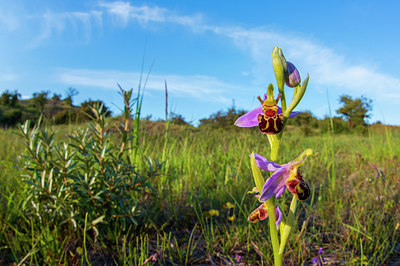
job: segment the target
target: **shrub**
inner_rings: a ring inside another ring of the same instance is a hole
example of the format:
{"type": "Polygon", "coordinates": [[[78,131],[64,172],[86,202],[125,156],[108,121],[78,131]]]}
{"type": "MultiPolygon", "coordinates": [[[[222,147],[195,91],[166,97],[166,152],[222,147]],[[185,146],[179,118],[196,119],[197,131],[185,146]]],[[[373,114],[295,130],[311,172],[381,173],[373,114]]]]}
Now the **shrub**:
{"type": "Polygon", "coordinates": [[[3,126],[15,126],[18,122],[22,116],[22,112],[20,110],[16,109],[8,109],[4,111],[0,110],[0,125],[3,126]]]}
{"type": "Polygon", "coordinates": [[[200,123],[199,127],[222,128],[230,128],[238,118],[246,113],[246,111],[242,110],[237,110],[234,106],[230,108],[229,107],[228,111],[217,111],[219,112],[213,114],[208,118],[200,119],[200,123]]]}
{"type": "MultiPolygon", "coordinates": [[[[149,167],[154,170],[143,175],[140,174],[131,161],[132,147],[130,142],[134,137],[130,128],[124,127],[118,130],[116,137],[122,141],[118,144],[106,128],[106,111],[100,103],[91,107],[93,120],[89,127],[82,130],[78,130],[71,134],[68,141],[56,143],[55,133],[40,126],[40,122],[31,129],[29,120],[23,125],[19,125],[19,131],[25,140],[25,152],[21,159],[25,181],[29,186],[26,202],[31,206],[31,217],[37,219],[43,224],[61,227],[67,230],[71,229],[84,231],[91,229],[96,236],[101,234],[101,225],[119,222],[122,230],[129,224],[137,224],[137,218],[140,213],[138,201],[142,191],[150,187],[148,181],[157,174],[162,165],[158,163],[154,164],[148,159],[149,167]]],[[[125,116],[125,126],[131,118],[129,111],[129,116],[125,116]]]]}

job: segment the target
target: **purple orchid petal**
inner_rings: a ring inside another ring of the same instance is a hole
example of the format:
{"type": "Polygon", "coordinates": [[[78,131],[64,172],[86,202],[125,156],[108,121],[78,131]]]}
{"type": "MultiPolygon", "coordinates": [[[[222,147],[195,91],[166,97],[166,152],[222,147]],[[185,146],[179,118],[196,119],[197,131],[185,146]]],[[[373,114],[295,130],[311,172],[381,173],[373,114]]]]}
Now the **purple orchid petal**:
{"type": "Polygon", "coordinates": [[[262,114],[262,106],[260,106],[256,108],[240,117],[235,121],[234,125],[235,125],[239,127],[251,127],[258,126],[259,122],[258,121],[258,114],[262,114]]]}
{"type": "Polygon", "coordinates": [[[267,200],[275,194],[277,194],[282,188],[285,184],[286,180],[289,176],[288,169],[287,165],[286,167],[282,167],[272,174],[270,178],[266,181],[263,187],[260,198],[260,201],[265,201],[267,200]]]}
{"type": "Polygon", "coordinates": [[[276,198],[279,198],[284,192],[286,188],[286,185],[284,185],[278,192],[276,195],[276,198]]]}
{"type": "Polygon", "coordinates": [[[258,167],[266,171],[273,172],[274,172],[281,168],[282,166],[278,164],[274,163],[276,162],[265,160],[267,159],[258,154],[254,153],[254,156],[258,167]]]}
{"type": "Polygon", "coordinates": [[[277,205],[276,208],[276,225],[278,230],[279,228],[279,226],[281,222],[282,218],[282,212],[281,212],[279,207],[277,205]]]}
{"type": "MultiPolygon", "coordinates": [[[[296,116],[302,112],[298,112],[294,111],[290,113],[289,118],[292,118],[296,116]]],[[[282,112],[282,108],[278,106],[278,114],[281,114],[282,112]]]]}

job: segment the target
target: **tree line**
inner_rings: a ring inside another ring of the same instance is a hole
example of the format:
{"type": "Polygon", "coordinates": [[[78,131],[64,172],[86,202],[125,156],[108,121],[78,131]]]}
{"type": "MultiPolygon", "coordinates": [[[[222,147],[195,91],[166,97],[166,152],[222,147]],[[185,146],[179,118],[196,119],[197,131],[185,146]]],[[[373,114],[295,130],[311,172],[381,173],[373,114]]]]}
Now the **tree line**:
{"type": "Polygon", "coordinates": [[[107,106],[102,101],[89,99],[78,105],[73,105],[73,97],[77,95],[78,91],[73,88],[69,88],[64,98],[61,94],[54,93],[51,97],[49,91],[34,92],[30,99],[21,99],[21,94],[16,91],[11,92],[7,90],[2,93],[0,97],[0,126],[5,127],[11,127],[26,120],[37,121],[41,117],[55,124],[80,123],[89,120],[90,109],[89,106],[92,106],[97,103],[103,104],[108,116],[110,116],[111,112],[107,106]]]}
{"type": "MultiPolygon", "coordinates": [[[[50,91],[44,91],[33,93],[32,98],[23,100],[21,98],[21,94],[16,91],[12,92],[7,90],[0,95],[0,126],[5,127],[10,127],[29,119],[35,121],[41,116],[55,124],[79,123],[90,120],[90,107],[97,103],[103,104],[108,116],[112,114],[107,106],[101,100],[87,100],[79,105],[73,105],[73,97],[77,95],[78,91],[73,88],[68,88],[65,98],[60,94],[55,93],[50,98],[50,91]]],[[[318,132],[322,133],[330,131],[334,133],[361,132],[367,132],[368,119],[371,115],[372,109],[372,100],[363,96],[356,98],[347,95],[343,95],[338,99],[342,106],[336,110],[337,116],[327,117],[320,119],[314,116],[310,111],[306,111],[289,120],[289,125],[299,128],[305,135],[309,135],[318,132]]],[[[226,128],[231,127],[236,119],[248,111],[243,110],[239,110],[233,105],[226,111],[222,110],[212,114],[207,118],[199,119],[199,128],[226,128]]],[[[173,124],[182,125],[190,125],[181,114],[170,113],[170,120],[173,124]]]]}
{"type": "MultiPolygon", "coordinates": [[[[295,117],[290,119],[288,125],[299,129],[306,135],[310,135],[314,133],[324,133],[329,132],[337,134],[338,133],[347,133],[351,132],[362,133],[367,133],[368,118],[370,118],[372,110],[372,100],[369,99],[363,96],[354,98],[348,95],[343,95],[338,98],[341,105],[341,107],[335,111],[337,115],[331,117],[327,116],[323,119],[319,119],[313,115],[310,111],[304,111],[295,117]]],[[[248,112],[244,110],[239,110],[232,106],[226,111],[222,110],[212,114],[207,118],[200,119],[199,127],[218,128],[231,128],[236,119],[248,112]]],[[[170,117],[172,122],[178,124],[189,124],[179,115],[174,114],[170,117]]]]}

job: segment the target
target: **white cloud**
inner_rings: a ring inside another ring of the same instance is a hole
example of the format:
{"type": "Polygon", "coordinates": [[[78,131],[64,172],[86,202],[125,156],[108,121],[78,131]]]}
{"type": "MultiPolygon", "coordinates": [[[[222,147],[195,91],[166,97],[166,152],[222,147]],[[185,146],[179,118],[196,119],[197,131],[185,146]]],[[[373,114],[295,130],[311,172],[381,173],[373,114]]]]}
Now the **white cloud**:
{"type": "Polygon", "coordinates": [[[147,5],[137,6],[131,5],[129,2],[117,1],[115,2],[99,3],[99,7],[103,8],[107,14],[111,15],[112,18],[115,24],[119,26],[127,26],[131,22],[138,22],[140,25],[145,26],[150,23],[173,23],[184,26],[189,27],[197,31],[201,29],[203,22],[202,14],[198,14],[187,16],[178,15],[170,10],[156,6],[151,7],[147,5]]]}
{"type": "Polygon", "coordinates": [[[127,2],[118,1],[99,5],[106,9],[106,13],[112,14],[115,20],[121,21],[124,26],[131,22],[137,22],[142,25],[149,23],[175,23],[190,28],[195,32],[200,31],[206,31],[231,39],[236,46],[249,53],[255,63],[251,73],[258,83],[265,82],[265,74],[271,70],[271,54],[273,46],[277,45],[282,48],[288,60],[294,62],[298,67],[304,79],[307,72],[311,74],[311,82],[318,87],[329,88],[338,88],[344,93],[363,94],[385,98],[390,97],[400,98],[400,79],[383,73],[369,65],[360,64],[309,38],[296,35],[292,33],[287,34],[277,33],[272,29],[266,28],[246,29],[241,27],[229,26],[208,25],[200,14],[193,16],[185,16],[179,15],[167,9],[156,6],[152,7],[144,5],[140,6],[134,6],[127,2]]]}
{"type": "Polygon", "coordinates": [[[98,28],[101,29],[103,25],[103,20],[101,11],[92,10],[87,12],[67,12],[59,13],[48,10],[44,14],[37,16],[31,16],[30,19],[35,21],[39,21],[40,27],[39,33],[37,34],[32,42],[28,44],[28,47],[36,47],[42,43],[45,40],[49,39],[54,36],[63,34],[66,30],[71,29],[73,33],[80,37],[76,39],[85,41],[89,41],[94,28],[98,28]],[[82,34],[85,37],[81,38],[82,34]]]}
{"type": "Polygon", "coordinates": [[[126,26],[131,20],[137,21],[141,24],[146,24],[149,22],[165,22],[166,18],[167,9],[163,8],[155,7],[150,7],[145,5],[141,6],[133,6],[128,2],[116,1],[118,2],[100,3],[99,6],[105,8],[106,12],[112,16],[115,22],[122,26],[126,26]]]}
{"type": "MultiPolygon", "coordinates": [[[[310,38],[291,33],[279,33],[270,28],[256,28],[250,29],[234,26],[225,26],[213,25],[206,22],[202,14],[182,15],[172,10],[156,6],[142,5],[134,5],[129,2],[117,1],[115,2],[100,2],[95,9],[82,12],[71,12],[57,13],[49,11],[38,17],[42,24],[41,32],[30,45],[34,46],[54,35],[61,34],[71,27],[75,31],[85,35],[84,39],[89,40],[94,28],[101,28],[106,23],[113,22],[113,25],[127,27],[132,23],[137,23],[144,27],[151,23],[164,25],[173,24],[180,25],[196,32],[206,32],[225,37],[251,57],[254,62],[253,69],[243,71],[251,73],[253,78],[259,83],[265,83],[265,74],[271,72],[271,54],[273,46],[277,45],[282,48],[288,60],[293,62],[297,65],[302,76],[304,78],[307,72],[311,74],[310,83],[317,88],[336,89],[342,93],[346,93],[359,95],[363,94],[383,98],[400,99],[400,79],[386,74],[381,70],[372,66],[355,62],[350,58],[336,52],[332,49],[310,38]]],[[[15,17],[0,11],[0,25],[5,25],[10,29],[14,29],[20,25],[15,17]]],[[[214,85],[218,81],[203,79],[214,85]]],[[[202,81],[202,77],[195,77],[198,83],[202,81]]],[[[184,88],[191,88],[190,81],[184,88]]],[[[195,94],[196,90],[188,89],[191,93],[195,94]]]]}
{"type": "MultiPolygon", "coordinates": [[[[172,75],[150,74],[148,81],[146,85],[146,90],[164,91],[164,81],[167,81],[168,88],[168,92],[180,97],[192,97],[213,102],[220,102],[227,105],[231,102],[230,91],[235,90],[244,90],[244,88],[240,88],[235,85],[226,83],[214,77],[199,75],[184,76],[176,75],[172,75]]],[[[113,90],[117,89],[117,82],[124,88],[133,87],[137,86],[140,79],[140,73],[136,72],[128,72],[109,70],[68,69],[62,71],[58,76],[59,80],[63,83],[70,86],[79,86],[94,87],[113,90]]],[[[142,76],[142,87],[144,84],[147,73],[142,76]]]]}
{"type": "Polygon", "coordinates": [[[333,50],[307,38],[290,35],[285,35],[276,33],[271,30],[260,29],[248,30],[241,28],[217,28],[214,32],[231,38],[237,46],[246,51],[249,51],[250,55],[256,64],[253,70],[253,74],[260,80],[265,76],[266,68],[270,68],[271,54],[273,46],[277,45],[282,48],[288,61],[294,62],[298,67],[304,79],[307,73],[311,73],[310,79],[316,86],[327,88],[339,88],[343,93],[368,95],[381,98],[393,97],[400,99],[400,79],[388,75],[383,73],[369,65],[364,65],[353,62],[351,58],[345,56],[337,53],[333,50]]]}

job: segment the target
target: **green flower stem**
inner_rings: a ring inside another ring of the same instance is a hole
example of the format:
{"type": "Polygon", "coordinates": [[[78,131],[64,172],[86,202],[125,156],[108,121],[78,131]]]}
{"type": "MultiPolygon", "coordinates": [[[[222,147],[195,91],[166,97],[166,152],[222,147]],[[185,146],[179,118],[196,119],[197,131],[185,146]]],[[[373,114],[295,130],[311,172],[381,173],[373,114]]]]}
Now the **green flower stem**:
{"type": "Polygon", "coordinates": [[[276,135],[271,137],[271,151],[270,160],[276,162],[278,155],[278,154],[280,143],[282,136],[282,132],[276,135]]]}
{"type": "Polygon", "coordinates": [[[290,233],[292,228],[293,228],[295,221],[295,214],[297,203],[297,196],[295,195],[293,195],[292,201],[290,207],[289,216],[288,214],[287,222],[285,226],[283,234],[281,236],[281,241],[279,251],[279,255],[282,256],[290,233]]]}
{"type": "Polygon", "coordinates": [[[279,247],[280,247],[278,234],[276,226],[276,205],[275,200],[276,200],[275,196],[273,196],[267,201],[266,202],[268,210],[269,217],[270,233],[274,256],[274,264],[277,266],[281,266],[282,264],[282,257],[279,253],[279,247]]]}
{"type": "Polygon", "coordinates": [[[285,114],[287,109],[286,99],[285,97],[285,93],[283,87],[282,89],[279,87],[278,86],[279,90],[279,94],[281,94],[281,99],[280,97],[282,108],[282,113],[285,114]]]}
{"type": "Polygon", "coordinates": [[[269,135],[269,140],[271,148],[270,160],[276,162],[278,158],[278,154],[281,140],[283,135],[284,129],[286,125],[288,118],[284,117],[283,126],[282,130],[279,134],[273,135],[269,135]]]}
{"type": "MultiPolygon", "coordinates": [[[[282,266],[282,259],[279,259],[279,239],[277,230],[276,225],[276,209],[275,196],[266,201],[269,217],[270,230],[271,240],[273,248],[275,265],[282,266]]],[[[261,193],[263,186],[265,182],[260,170],[257,165],[255,159],[253,152],[250,157],[251,167],[252,172],[255,184],[259,192],[261,193]]]]}
{"type": "MultiPolygon", "coordinates": [[[[270,200],[267,201],[268,211],[269,215],[270,235],[273,248],[274,256],[274,265],[282,265],[282,261],[283,257],[279,252],[279,247],[280,247],[278,234],[276,226],[276,209],[275,211],[276,202],[275,204],[276,199],[274,195],[270,200]]],[[[268,138],[271,145],[271,151],[270,160],[275,161],[277,160],[279,148],[282,136],[283,131],[276,135],[269,135],[268,138]]],[[[284,121],[284,125],[285,123],[287,121],[284,121]]]]}

